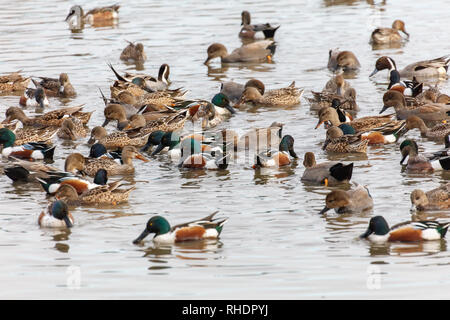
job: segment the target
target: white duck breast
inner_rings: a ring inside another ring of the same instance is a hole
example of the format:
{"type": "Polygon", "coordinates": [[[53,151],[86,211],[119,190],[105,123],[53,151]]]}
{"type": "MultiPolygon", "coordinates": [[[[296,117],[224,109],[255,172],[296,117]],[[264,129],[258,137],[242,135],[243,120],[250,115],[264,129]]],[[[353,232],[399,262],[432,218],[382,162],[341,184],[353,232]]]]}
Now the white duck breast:
{"type": "MultiPolygon", "coordinates": [[[[63,228],[67,227],[67,226],[65,222],[66,221],[60,220],[50,215],[46,214],[40,219],[39,223],[41,227],[56,228],[63,228]]],[[[73,223],[72,219],[69,220],[73,223]]]]}

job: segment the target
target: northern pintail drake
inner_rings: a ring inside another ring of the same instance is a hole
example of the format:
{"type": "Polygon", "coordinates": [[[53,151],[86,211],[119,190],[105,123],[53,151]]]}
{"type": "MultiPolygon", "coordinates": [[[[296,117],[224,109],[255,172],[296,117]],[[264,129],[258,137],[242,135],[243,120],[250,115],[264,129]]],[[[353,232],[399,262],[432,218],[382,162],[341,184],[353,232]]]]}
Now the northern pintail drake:
{"type": "MultiPolygon", "coordinates": [[[[338,110],[346,110],[350,112],[355,112],[360,110],[356,101],[356,90],[353,88],[349,88],[341,95],[324,90],[320,92],[311,91],[313,95],[313,98],[306,98],[310,103],[311,110],[319,110],[325,107],[332,107],[338,110]]],[[[354,119],[350,114],[346,112],[346,114],[350,119],[354,119]]]]}
{"type": "Polygon", "coordinates": [[[116,22],[118,18],[118,11],[121,5],[115,5],[104,7],[100,7],[90,10],[85,14],[81,6],[75,5],[70,8],[69,13],[65,19],[71,29],[82,29],[85,23],[95,26],[109,25],[116,22]]]}
{"type": "Polygon", "coordinates": [[[145,229],[133,242],[135,245],[139,243],[150,234],[154,233],[153,242],[160,244],[172,244],[177,242],[201,240],[214,239],[219,238],[227,218],[220,218],[220,219],[213,217],[218,213],[216,212],[204,218],[171,227],[168,221],[163,216],[154,216],[148,220],[145,229]]]}
{"type": "Polygon", "coordinates": [[[46,211],[41,213],[38,218],[38,223],[40,227],[53,228],[71,228],[74,223],[74,219],[72,215],[69,211],[67,204],[64,201],[58,200],[51,203],[48,207],[46,211]]]}
{"type": "Polygon", "coordinates": [[[87,190],[80,194],[78,194],[76,189],[71,184],[64,184],[59,187],[55,194],[55,198],[64,200],[70,205],[86,205],[107,204],[116,205],[128,201],[131,191],[135,190],[136,187],[132,187],[127,189],[121,189],[117,188],[121,185],[121,181],[116,181],[116,182],[95,187],[87,190]]]}
{"type": "Polygon", "coordinates": [[[247,39],[254,39],[256,33],[262,31],[265,38],[273,38],[280,25],[273,27],[270,23],[260,24],[251,24],[251,14],[247,11],[242,11],[241,16],[241,24],[242,28],[239,34],[239,37],[247,39]]]}
{"type": "Polygon", "coordinates": [[[265,152],[260,153],[255,156],[256,160],[253,168],[263,167],[268,168],[274,168],[283,166],[288,165],[292,162],[290,157],[297,158],[298,157],[294,150],[294,138],[289,135],[285,135],[281,140],[279,145],[278,150],[272,150],[265,152]]]}
{"type": "Polygon", "coordinates": [[[6,93],[21,92],[25,90],[28,86],[31,79],[31,77],[24,77],[19,73],[22,71],[17,71],[6,75],[0,76],[0,93],[6,93]]]}
{"type": "Polygon", "coordinates": [[[56,146],[47,145],[46,143],[32,142],[26,144],[15,146],[14,145],[16,137],[14,133],[10,130],[6,128],[0,128],[0,144],[2,147],[2,157],[12,157],[29,160],[31,161],[36,160],[52,160],[56,146]]]}
{"type": "Polygon", "coordinates": [[[405,120],[410,116],[414,115],[419,117],[425,121],[433,122],[444,120],[448,120],[450,117],[450,105],[438,104],[423,104],[418,106],[414,108],[407,108],[406,100],[403,94],[395,90],[388,90],[383,96],[383,102],[384,104],[380,114],[392,106],[394,108],[396,113],[397,119],[405,120]]]}
{"type": "Polygon", "coordinates": [[[222,93],[229,98],[230,101],[236,104],[239,102],[244,91],[247,87],[255,87],[259,90],[262,95],[264,94],[265,88],[264,84],[259,80],[255,79],[251,79],[244,85],[231,81],[229,81],[221,83],[220,93],[222,93]]]}
{"type": "Polygon", "coordinates": [[[141,63],[145,62],[147,59],[147,57],[144,51],[144,47],[142,43],[136,43],[136,44],[129,41],[126,41],[129,43],[127,47],[125,47],[121,53],[120,58],[120,59],[128,62],[141,63]]]}
{"type": "Polygon", "coordinates": [[[67,73],[61,73],[58,78],[38,77],[42,80],[38,83],[43,89],[44,87],[45,93],[49,96],[53,96],[65,98],[72,97],[76,96],[76,93],[70,81],[67,73]]]}
{"type": "Polygon", "coordinates": [[[267,152],[267,151],[279,149],[280,143],[283,137],[282,132],[284,124],[275,121],[268,127],[252,128],[244,133],[239,137],[234,131],[230,130],[222,130],[222,139],[226,144],[233,143],[235,150],[251,150],[257,152],[255,153],[267,152]]]}
{"type": "MultiPolygon", "coordinates": [[[[401,70],[399,70],[401,78],[411,79],[415,77],[419,79],[426,78],[447,78],[448,66],[450,62],[450,55],[446,55],[435,59],[420,61],[415,63],[411,63],[401,70]]],[[[383,56],[378,58],[375,64],[375,70],[368,76],[370,77],[374,75],[379,71],[387,69],[390,73],[393,70],[397,69],[396,65],[393,59],[387,56],[383,56]]]]}
{"type": "Polygon", "coordinates": [[[360,64],[354,53],[350,51],[340,51],[337,49],[329,50],[328,70],[329,69],[334,72],[349,72],[358,70],[360,68],[360,64]]]}
{"type": "Polygon", "coordinates": [[[263,94],[257,88],[253,87],[247,87],[242,94],[241,98],[238,104],[249,103],[257,105],[273,107],[292,106],[300,104],[301,100],[300,100],[304,90],[299,88],[295,87],[295,81],[293,81],[288,87],[279,89],[271,90],[268,91],[263,94]]]}
{"type": "Polygon", "coordinates": [[[6,118],[2,123],[8,123],[16,119],[20,121],[24,126],[47,127],[51,126],[55,126],[59,127],[69,115],[75,117],[79,118],[83,123],[83,124],[87,124],[93,112],[80,112],[84,107],[72,107],[62,108],[52,111],[46,113],[42,115],[36,116],[32,118],[27,117],[21,108],[15,107],[9,107],[5,113],[6,118]]]}
{"type": "Polygon", "coordinates": [[[402,157],[400,163],[402,166],[407,157],[408,159],[406,166],[406,173],[432,173],[436,170],[450,170],[450,155],[446,149],[428,154],[419,154],[419,149],[417,144],[415,140],[411,139],[407,139],[402,142],[400,146],[400,150],[402,157]]]}
{"type": "Polygon", "coordinates": [[[406,129],[409,130],[415,129],[419,129],[422,136],[432,139],[442,139],[450,134],[450,122],[442,122],[438,123],[432,127],[428,128],[425,123],[420,117],[412,115],[406,119],[406,129]]]}
{"type": "Polygon", "coordinates": [[[310,152],[306,152],[304,158],[303,165],[306,167],[302,176],[301,181],[322,185],[329,186],[345,183],[349,183],[352,176],[353,168],[353,163],[348,164],[344,164],[336,161],[324,162],[317,164],[314,153],[310,152]]]}
{"type": "Polygon", "coordinates": [[[427,240],[439,240],[445,237],[450,223],[440,223],[436,221],[415,221],[399,223],[390,228],[385,219],[381,216],[375,216],[370,219],[368,229],[359,238],[365,238],[373,242],[380,243],[391,241],[406,241],[404,242],[427,240]]]}
{"type": "Polygon", "coordinates": [[[360,184],[354,183],[355,187],[352,189],[347,191],[341,190],[335,190],[327,194],[325,201],[325,206],[320,212],[320,214],[323,214],[329,210],[334,209],[336,213],[340,214],[347,213],[357,213],[368,210],[373,208],[373,201],[372,197],[369,192],[368,188],[360,184]]]}
{"type": "Polygon", "coordinates": [[[322,147],[322,149],[328,152],[333,153],[366,153],[369,140],[365,140],[361,138],[361,134],[345,134],[341,128],[336,126],[331,126],[327,131],[326,135],[326,139],[322,147]]]}
{"type": "Polygon", "coordinates": [[[371,42],[374,44],[384,44],[399,43],[403,41],[403,39],[398,31],[402,31],[407,37],[409,40],[409,33],[405,29],[405,23],[401,20],[395,20],[392,25],[392,28],[378,28],[373,31],[371,35],[371,42]]]}
{"type": "Polygon", "coordinates": [[[93,144],[97,142],[103,144],[107,149],[111,149],[122,148],[128,146],[142,147],[146,143],[148,134],[146,135],[138,134],[134,135],[126,131],[118,131],[108,134],[105,128],[99,126],[92,128],[90,138],[88,141],[88,144],[93,144]]]}
{"type": "Polygon", "coordinates": [[[141,78],[143,80],[144,88],[148,91],[152,92],[157,91],[163,91],[168,89],[170,82],[169,78],[170,72],[170,68],[168,64],[162,64],[159,69],[158,76],[154,77],[149,75],[142,74],[138,74],[126,73],[122,76],[113,68],[111,64],[108,64],[116,76],[119,81],[128,82],[139,84],[141,78]],[[139,79],[137,83],[135,79],[139,79]]]}
{"type": "Polygon", "coordinates": [[[145,162],[150,161],[147,159],[132,146],[125,146],[122,150],[122,164],[118,164],[114,159],[106,158],[86,158],[79,153],[73,153],[66,158],[65,165],[65,171],[74,173],[81,172],[89,176],[93,177],[99,169],[105,169],[109,175],[107,176],[133,174],[135,171],[132,160],[134,157],[145,162]]]}
{"type": "Polygon", "coordinates": [[[263,40],[248,44],[234,50],[229,54],[225,46],[221,44],[217,43],[212,44],[208,47],[207,52],[208,57],[203,64],[208,64],[210,60],[220,57],[222,63],[249,62],[271,62],[276,48],[274,41],[268,40],[263,40]]]}
{"type": "Polygon", "coordinates": [[[82,121],[78,118],[69,116],[69,117],[64,120],[61,125],[57,133],[57,135],[60,139],[73,141],[86,137],[88,133],[88,129],[84,126],[82,121]]]}
{"type": "Polygon", "coordinates": [[[450,183],[442,185],[439,187],[426,192],[419,189],[414,189],[410,196],[412,206],[411,210],[423,211],[430,210],[435,210],[450,209],[450,183]]]}

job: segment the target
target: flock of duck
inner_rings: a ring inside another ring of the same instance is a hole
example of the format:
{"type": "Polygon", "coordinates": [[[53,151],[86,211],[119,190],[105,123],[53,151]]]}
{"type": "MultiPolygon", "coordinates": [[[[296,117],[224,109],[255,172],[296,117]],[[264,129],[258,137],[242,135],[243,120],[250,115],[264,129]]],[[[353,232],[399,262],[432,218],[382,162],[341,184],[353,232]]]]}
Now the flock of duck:
{"type": "MultiPolygon", "coordinates": [[[[273,122],[268,128],[255,128],[241,136],[229,129],[214,131],[214,127],[237,114],[236,110],[245,105],[279,107],[299,105],[304,91],[293,83],[285,88],[267,90],[261,81],[252,78],[245,85],[230,81],[222,83],[221,89],[210,101],[184,98],[186,91],[182,88],[170,89],[170,68],[168,64],[161,65],[158,76],[127,73],[121,74],[109,63],[116,80],[110,85],[110,98],[100,91],[104,104],[104,123],[89,130],[87,126],[93,112],[83,112],[83,106],[68,107],[46,112],[49,104],[47,97],[67,98],[75,96],[76,92],[66,73],[60,73],[59,78],[27,77],[16,72],[0,77],[0,90],[3,94],[20,95],[19,106],[8,107],[0,131],[1,155],[10,162],[3,172],[12,180],[40,184],[45,192],[55,198],[38,218],[40,227],[72,227],[75,219],[69,210],[70,206],[101,204],[116,204],[125,202],[136,187],[121,188],[122,180],[108,182],[108,177],[134,174],[133,158],[146,161],[163,152],[183,170],[208,169],[225,170],[241,149],[255,151],[253,168],[288,166],[297,155],[294,150],[294,138],[290,135],[283,135],[283,123],[273,122]],[[90,153],[86,155],[76,152],[65,158],[64,170],[46,164],[53,159],[56,147],[52,142],[55,136],[62,140],[77,140],[89,137],[90,153]],[[182,135],[186,122],[198,123],[202,131],[182,135]],[[35,106],[44,113],[33,117],[26,116],[25,106],[35,106]],[[105,128],[108,124],[117,122],[117,130],[109,133],[105,128]]],[[[394,113],[354,118],[359,108],[356,102],[356,91],[346,79],[346,74],[359,71],[360,64],[354,53],[335,49],[329,52],[328,68],[335,73],[320,92],[313,92],[307,99],[319,117],[316,128],[325,127],[326,133],[322,149],[328,153],[366,153],[368,146],[396,143],[409,130],[418,129],[423,137],[444,142],[445,146],[440,152],[420,153],[418,143],[410,138],[400,142],[401,164],[408,158],[405,168],[407,172],[427,173],[449,169],[450,97],[425,83],[430,79],[447,79],[450,55],[430,60],[413,63],[400,70],[392,58],[385,56],[379,58],[371,75],[387,69],[390,82],[384,95],[382,113],[391,108],[394,113]]],[[[339,186],[349,186],[353,171],[353,163],[331,162],[316,163],[314,152],[306,152],[303,163],[305,168],[301,181],[313,184],[338,187],[327,194],[321,214],[333,209],[339,214],[359,212],[373,208],[373,201],[368,188],[355,182],[348,191],[339,186]]],[[[252,24],[249,11],[242,13],[242,28],[238,35],[248,43],[230,52],[221,43],[214,43],[207,47],[205,64],[218,57],[223,64],[247,62],[270,63],[276,51],[275,34],[279,27],[268,24],[252,24]]],[[[218,238],[227,219],[216,217],[216,212],[206,217],[172,227],[163,216],[154,216],[148,220],[144,231],[132,243],[140,243],[149,234],[154,234],[153,241],[163,243],[218,238]]],[[[450,224],[430,220],[405,222],[390,227],[382,216],[371,217],[367,231],[360,237],[375,241],[411,241],[440,239],[444,237],[450,224]]],[[[100,26],[116,23],[120,6],[114,5],[84,12],[80,6],[72,6],[66,20],[72,30],[83,29],[85,25],[100,26]]],[[[429,191],[414,190],[411,195],[412,208],[420,211],[450,208],[450,183],[429,191]]],[[[369,38],[373,44],[394,45],[410,40],[403,21],[395,20],[391,28],[376,28],[369,38]]],[[[141,63],[147,59],[143,44],[129,42],[120,55],[122,61],[141,63]]]]}

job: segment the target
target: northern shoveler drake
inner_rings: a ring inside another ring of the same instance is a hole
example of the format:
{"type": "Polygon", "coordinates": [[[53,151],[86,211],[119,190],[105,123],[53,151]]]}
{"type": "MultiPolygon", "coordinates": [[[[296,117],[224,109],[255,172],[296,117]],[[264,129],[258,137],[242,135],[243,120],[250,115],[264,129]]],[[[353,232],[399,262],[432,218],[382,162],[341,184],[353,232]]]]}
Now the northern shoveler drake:
{"type": "Polygon", "coordinates": [[[202,129],[206,129],[214,127],[237,112],[234,109],[230,104],[229,99],[223,93],[219,93],[214,96],[210,102],[203,100],[195,101],[187,106],[188,114],[188,118],[193,122],[199,119],[203,120],[202,121],[202,129]]]}
{"type": "Polygon", "coordinates": [[[24,77],[19,73],[22,71],[17,71],[6,75],[0,76],[0,93],[4,93],[21,92],[25,90],[28,87],[31,77],[24,77]]]}
{"type": "Polygon", "coordinates": [[[326,135],[326,139],[322,147],[322,149],[328,152],[335,153],[366,153],[369,140],[361,138],[361,134],[345,134],[341,128],[336,126],[331,126],[327,131],[326,135]]]}
{"type": "Polygon", "coordinates": [[[66,118],[70,115],[79,118],[83,124],[87,124],[93,112],[80,112],[84,108],[80,106],[81,107],[72,107],[62,108],[52,111],[46,113],[32,118],[27,117],[23,111],[23,110],[18,107],[10,107],[6,110],[5,114],[6,118],[2,123],[8,123],[12,121],[17,119],[25,126],[33,126],[37,127],[41,126],[47,127],[52,126],[56,126],[60,127],[66,118]]]}
{"type": "Polygon", "coordinates": [[[432,173],[436,170],[450,170],[450,155],[447,149],[429,154],[419,154],[418,146],[415,140],[411,139],[406,139],[401,143],[400,148],[401,153],[402,157],[400,164],[402,165],[406,158],[408,157],[408,161],[406,165],[406,173],[432,173]]]}
{"type": "Polygon", "coordinates": [[[137,187],[133,187],[126,189],[117,189],[121,185],[121,181],[116,181],[116,182],[100,186],[95,187],[91,189],[85,191],[79,195],[76,190],[72,185],[68,184],[61,185],[58,189],[55,194],[56,199],[62,199],[70,205],[82,205],[87,204],[91,205],[96,204],[109,204],[116,205],[120,203],[127,202],[129,198],[129,194],[137,187]]]}
{"type": "Polygon", "coordinates": [[[288,87],[279,89],[272,90],[268,91],[263,94],[255,87],[247,87],[242,94],[238,105],[245,103],[250,103],[258,105],[274,107],[285,106],[291,106],[300,104],[300,99],[305,89],[302,89],[295,87],[295,81],[293,81],[288,87]]]}
{"type": "Polygon", "coordinates": [[[74,223],[74,219],[71,213],[69,212],[67,204],[64,201],[58,200],[51,203],[48,207],[46,212],[42,212],[39,216],[38,220],[38,224],[42,227],[55,228],[71,228],[74,223]]]}
{"type": "Polygon", "coordinates": [[[298,158],[298,157],[294,150],[294,138],[289,135],[284,135],[279,145],[278,151],[274,151],[264,152],[256,155],[256,163],[253,167],[255,168],[260,167],[278,167],[288,165],[292,162],[291,161],[290,156],[294,158],[298,158]]]}
{"type": "MultiPolygon", "coordinates": [[[[448,66],[450,62],[450,55],[446,55],[432,60],[421,61],[407,65],[405,68],[399,71],[401,78],[413,79],[411,78],[415,77],[418,79],[427,78],[432,78],[436,77],[441,78],[447,78],[448,66]]],[[[378,72],[386,69],[390,72],[397,69],[396,65],[393,59],[387,56],[383,56],[378,58],[375,64],[375,70],[368,76],[370,77],[374,75],[378,72]]]]}
{"type": "Polygon", "coordinates": [[[429,191],[425,192],[419,189],[414,189],[410,196],[412,206],[411,210],[423,211],[430,210],[435,210],[450,209],[450,183],[447,183],[429,191]]]}
{"type": "Polygon", "coordinates": [[[16,138],[14,133],[10,130],[6,128],[0,128],[0,144],[2,147],[2,157],[14,157],[20,159],[24,159],[32,161],[35,160],[40,160],[44,159],[48,160],[52,160],[54,152],[56,146],[51,146],[44,143],[32,142],[14,147],[14,143],[16,138]]]}
{"type": "Polygon", "coordinates": [[[328,69],[334,72],[349,72],[358,70],[360,68],[360,64],[354,53],[350,51],[340,51],[337,49],[331,50],[330,48],[329,52],[328,69]]]}
{"type": "Polygon", "coordinates": [[[242,11],[241,16],[241,24],[242,28],[239,33],[239,37],[247,39],[254,39],[257,32],[263,32],[265,38],[273,38],[280,25],[274,27],[270,23],[260,24],[251,24],[251,14],[247,11],[242,11]]]}
{"type": "Polygon", "coordinates": [[[399,223],[390,228],[383,216],[375,216],[370,219],[369,226],[365,233],[363,233],[359,238],[365,238],[373,242],[377,242],[381,243],[389,241],[406,241],[404,242],[427,240],[438,240],[444,238],[450,223],[440,223],[436,221],[415,221],[399,223]]]}
{"type": "Polygon", "coordinates": [[[118,131],[108,134],[105,128],[101,126],[96,126],[91,131],[90,139],[88,140],[88,144],[93,144],[97,142],[102,144],[108,149],[124,148],[125,146],[129,146],[142,147],[147,141],[148,134],[138,134],[134,135],[126,131],[118,131]]]}
{"type": "Polygon", "coordinates": [[[214,239],[218,239],[223,228],[223,225],[227,222],[227,218],[213,218],[218,213],[216,212],[203,218],[171,227],[168,221],[163,216],[154,216],[148,220],[145,230],[133,241],[133,244],[137,244],[150,234],[154,232],[153,242],[160,244],[172,244],[177,242],[201,240],[214,239]]]}
{"type": "Polygon", "coordinates": [[[446,137],[450,132],[450,122],[442,122],[437,124],[431,128],[428,128],[425,123],[420,117],[412,115],[406,119],[406,129],[411,130],[417,128],[420,132],[422,136],[432,139],[441,139],[446,137]]]}
{"type": "Polygon", "coordinates": [[[146,61],[147,57],[144,51],[144,47],[142,43],[135,43],[128,41],[127,42],[129,43],[127,47],[125,47],[121,53],[120,58],[122,60],[129,62],[142,63],[146,61]]]}
{"type": "Polygon", "coordinates": [[[208,56],[204,63],[204,64],[208,64],[210,60],[220,57],[222,63],[250,62],[271,62],[273,56],[275,52],[276,45],[274,41],[268,40],[262,40],[242,46],[234,50],[229,54],[225,46],[219,43],[214,43],[209,46],[207,50],[207,54],[208,56]]]}
{"type": "Polygon", "coordinates": [[[347,164],[347,165],[340,162],[333,161],[331,162],[325,162],[318,164],[316,162],[314,153],[310,152],[306,152],[304,158],[303,165],[305,166],[305,170],[302,176],[301,181],[303,181],[327,186],[332,185],[330,186],[345,183],[349,183],[352,176],[353,168],[353,163],[347,164]]]}
{"type": "Polygon", "coordinates": [[[71,84],[67,73],[61,73],[58,79],[57,78],[39,77],[41,80],[39,84],[44,90],[47,95],[50,96],[62,97],[63,98],[72,97],[76,96],[76,92],[71,84]]]}
{"type": "Polygon", "coordinates": [[[218,169],[223,170],[227,169],[229,162],[229,154],[224,155],[221,150],[217,149],[213,156],[212,154],[206,154],[202,152],[202,148],[200,142],[195,139],[191,138],[187,138],[182,141],[180,145],[180,160],[178,166],[179,168],[196,169],[209,169],[216,170],[218,169]]]}
{"type": "Polygon", "coordinates": [[[42,87],[38,87],[35,89],[31,88],[27,88],[24,92],[22,96],[20,97],[19,102],[20,105],[26,107],[38,107],[44,109],[44,108],[49,106],[49,101],[46,94],[44,89],[42,87]]]}
{"type": "Polygon", "coordinates": [[[408,118],[408,116],[415,115],[421,118],[425,121],[433,121],[450,120],[450,106],[446,105],[438,104],[429,104],[421,105],[417,107],[412,109],[407,107],[405,98],[403,94],[395,90],[388,90],[383,96],[383,100],[384,104],[380,114],[392,106],[394,108],[396,113],[397,119],[401,119],[403,120],[408,118]]]}
{"type": "Polygon", "coordinates": [[[57,173],[52,173],[48,174],[48,177],[37,177],[36,179],[41,185],[46,193],[52,195],[56,193],[60,186],[66,184],[70,185],[75,188],[75,189],[79,195],[85,192],[85,191],[93,189],[99,186],[106,185],[108,180],[107,173],[106,169],[99,169],[96,173],[93,182],[79,177],[67,172],[57,173]]]}
{"type": "Polygon", "coordinates": [[[392,25],[392,28],[378,28],[373,31],[371,35],[371,42],[374,44],[385,44],[398,43],[403,41],[403,39],[398,31],[402,31],[407,37],[409,40],[409,33],[405,29],[405,23],[401,20],[395,20],[392,25]]]}
{"type": "Polygon", "coordinates": [[[116,175],[133,174],[135,171],[132,161],[133,157],[146,162],[150,161],[147,159],[132,146],[125,146],[122,150],[122,164],[118,164],[114,159],[106,158],[85,158],[81,153],[73,153],[66,158],[65,165],[65,171],[68,172],[77,173],[77,171],[82,172],[89,176],[94,176],[98,170],[102,168],[108,171],[108,176],[116,175]]]}
{"type": "Polygon", "coordinates": [[[75,117],[70,116],[64,120],[61,125],[57,133],[57,136],[61,139],[66,140],[70,140],[74,141],[87,136],[88,131],[87,129],[83,124],[81,120],[75,117]]]}
{"type": "Polygon", "coordinates": [[[373,208],[373,200],[371,196],[367,187],[355,183],[355,188],[347,191],[341,190],[335,190],[327,194],[325,201],[326,203],[325,207],[320,211],[320,214],[323,214],[329,210],[334,209],[336,213],[342,214],[343,213],[355,213],[365,211],[373,208]]]}
{"type": "Polygon", "coordinates": [[[10,130],[13,131],[16,137],[14,145],[19,146],[27,143],[39,141],[40,142],[50,142],[60,128],[56,127],[51,127],[40,127],[36,128],[32,127],[27,127],[19,128],[15,130],[10,130]]]}
{"type": "Polygon", "coordinates": [[[108,25],[112,24],[116,22],[118,18],[118,11],[121,5],[111,5],[113,6],[95,8],[85,13],[80,5],[75,5],[70,8],[69,13],[65,19],[68,23],[71,29],[82,29],[85,23],[95,26],[99,26],[108,25]]]}
{"type": "Polygon", "coordinates": [[[157,78],[149,75],[125,73],[123,76],[116,74],[117,80],[123,80],[132,82],[133,79],[139,77],[143,79],[145,83],[146,88],[148,88],[153,91],[162,91],[167,90],[170,84],[169,76],[170,74],[170,69],[169,65],[164,63],[160,66],[157,78]]]}

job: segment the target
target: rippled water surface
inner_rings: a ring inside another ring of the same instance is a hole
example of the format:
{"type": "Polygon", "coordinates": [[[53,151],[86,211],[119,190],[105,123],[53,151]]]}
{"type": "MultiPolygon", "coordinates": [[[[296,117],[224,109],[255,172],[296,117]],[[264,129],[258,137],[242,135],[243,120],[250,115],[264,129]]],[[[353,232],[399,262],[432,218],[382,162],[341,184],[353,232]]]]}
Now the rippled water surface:
{"type": "MultiPolygon", "coordinates": [[[[116,27],[86,28],[80,33],[71,33],[64,21],[72,2],[21,1],[3,2],[0,12],[0,59],[3,73],[19,70],[28,75],[56,77],[60,72],[67,72],[78,94],[73,100],[50,99],[51,109],[66,105],[85,104],[86,111],[95,111],[89,124],[91,128],[104,122],[103,105],[97,88],[107,92],[114,78],[106,62],[110,62],[121,71],[136,71],[136,65],[126,65],[118,59],[127,40],[143,42],[148,58],[142,71],[155,75],[161,63],[170,63],[172,88],[185,87],[190,98],[210,99],[218,91],[221,81],[232,80],[243,83],[252,78],[262,79],[268,89],[286,86],[293,80],[306,91],[300,106],[286,109],[245,108],[219,126],[242,132],[249,128],[267,126],[274,121],[284,122],[284,132],[295,137],[295,149],[300,158],[287,168],[255,172],[248,163],[231,165],[226,171],[181,172],[163,154],[146,163],[135,161],[136,174],[125,181],[137,185],[128,204],[106,207],[81,207],[71,210],[77,222],[70,231],[39,229],[36,218],[49,201],[38,185],[12,184],[6,176],[0,176],[0,298],[27,298],[214,299],[243,298],[292,299],[330,298],[449,298],[450,279],[447,240],[424,243],[375,245],[358,239],[373,215],[382,215],[392,224],[410,219],[409,193],[415,188],[432,189],[449,178],[449,174],[409,175],[401,172],[398,144],[370,148],[366,157],[340,157],[355,162],[353,180],[368,186],[375,202],[374,211],[352,215],[318,214],[330,189],[306,185],[301,182],[303,153],[314,151],[319,162],[330,159],[320,148],[325,135],[323,129],[314,130],[317,119],[305,98],[313,90],[321,90],[331,75],[326,68],[329,48],[353,50],[363,65],[358,75],[349,81],[356,89],[361,116],[378,114],[387,83],[385,71],[369,79],[375,60],[382,55],[389,55],[402,67],[412,62],[450,54],[448,1],[313,1],[228,1],[127,1],[122,4],[119,23],[116,27]],[[255,22],[282,23],[276,35],[277,49],[272,64],[223,66],[217,60],[205,67],[206,49],[213,42],[224,43],[229,50],[239,47],[240,13],[246,9],[250,11],[255,22]],[[131,242],[143,229],[148,218],[155,214],[164,215],[174,224],[205,216],[216,210],[229,217],[220,240],[156,248],[149,240],[141,247],[131,242]],[[377,26],[389,26],[396,17],[404,20],[412,39],[401,48],[373,50],[368,42],[371,31],[377,26]]],[[[73,143],[58,143],[54,165],[63,168],[64,158],[75,150],[88,154],[87,138],[73,143]]],[[[437,150],[441,145],[421,138],[417,131],[408,132],[424,150],[437,150]]],[[[18,96],[2,96],[0,100],[1,112],[18,103],[18,96]]],[[[431,217],[450,220],[448,213],[436,212],[431,217]]],[[[438,84],[445,93],[450,93],[449,81],[438,84]]],[[[78,1],[88,9],[94,6],[92,1],[78,1]]],[[[110,5],[108,1],[97,1],[94,5],[110,5]]]]}

